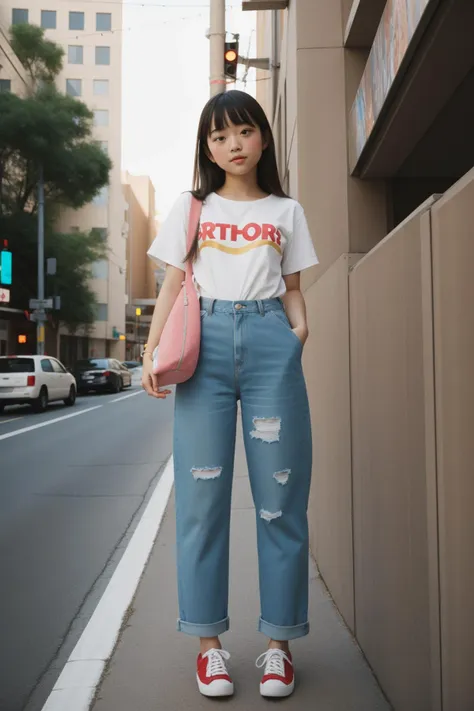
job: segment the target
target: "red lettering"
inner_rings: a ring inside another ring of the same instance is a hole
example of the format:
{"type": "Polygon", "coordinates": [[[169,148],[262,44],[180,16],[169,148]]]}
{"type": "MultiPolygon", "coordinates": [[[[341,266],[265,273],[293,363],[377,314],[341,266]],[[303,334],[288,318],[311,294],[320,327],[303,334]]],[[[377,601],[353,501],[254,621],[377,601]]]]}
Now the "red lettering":
{"type": "Polygon", "coordinates": [[[202,223],[201,227],[200,238],[204,241],[206,238],[211,239],[215,239],[214,232],[216,226],[214,223],[210,222],[204,222],[206,223],[202,223]]]}
{"type": "Polygon", "coordinates": [[[244,238],[248,241],[253,241],[260,237],[262,230],[258,224],[254,223],[249,223],[251,224],[246,225],[243,230],[243,234],[244,238]],[[254,234],[250,234],[250,230],[252,230],[254,234]]]}
{"type": "Polygon", "coordinates": [[[276,244],[281,245],[281,234],[280,230],[277,229],[276,232],[276,244]]]}
{"type": "Polygon", "coordinates": [[[243,230],[239,230],[237,225],[232,225],[231,228],[231,241],[235,242],[237,239],[238,235],[243,235],[243,230]]]}
{"type": "Polygon", "coordinates": [[[276,229],[274,225],[270,224],[263,224],[262,227],[262,239],[265,240],[269,239],[273,242],[275,242],[276,229]]]}
{"type": "Polygon", "coordinates": [[[231,226],[230,224],[218,223],[216,223],[216,227],[219,228],[220,234],[220,240],[225,241],[226,239],[226,235],[227,231],[231,226]]]}

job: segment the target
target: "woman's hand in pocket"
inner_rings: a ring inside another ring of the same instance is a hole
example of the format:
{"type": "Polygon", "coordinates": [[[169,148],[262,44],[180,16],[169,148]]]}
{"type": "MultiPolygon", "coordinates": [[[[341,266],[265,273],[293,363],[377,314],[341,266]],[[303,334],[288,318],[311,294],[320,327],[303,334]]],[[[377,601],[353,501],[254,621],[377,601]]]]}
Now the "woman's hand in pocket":
{"type": "Polygon", "coordinates": [[[145,355],[143,361],[142,384],[143,389],[151,396],[160,399],[165,399],[171,392],[171,390],[159,390],[159,380],[157,375],[153,374],[153,363],[152,359],[149,355],[145,355]]]}
{"type": "Polygon", "coordinates": [[[296,327],[292,329],[295,334],[298,338],[302,344],[303,348],[309,336],[308,328],[307,327],[303,327],[299,326],[301,327],[296,327]]]}

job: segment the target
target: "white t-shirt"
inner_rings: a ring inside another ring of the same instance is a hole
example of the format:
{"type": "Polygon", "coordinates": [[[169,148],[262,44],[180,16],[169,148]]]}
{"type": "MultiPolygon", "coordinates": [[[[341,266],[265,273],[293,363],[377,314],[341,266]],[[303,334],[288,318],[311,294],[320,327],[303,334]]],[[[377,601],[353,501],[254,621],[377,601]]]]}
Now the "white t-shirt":
{"type": "MultiPolygon", "coordinates": [[[[221,300],[252,300],[273,298],[284,295],[286,289],[283,276],[298,272],[318,263],[317,258],[303,209],[299,203],[291,199],[272,195],[255,201],[233,201],[211,192],[203,204],[200,223],[199,255],[193,266],[195,278],[201,295],[221,300]]],[[[191,201],[191,192],[181,194],[148,251],[150,257],[185,271],[184,261],[187,251],[187,231],[191,201]]]]}

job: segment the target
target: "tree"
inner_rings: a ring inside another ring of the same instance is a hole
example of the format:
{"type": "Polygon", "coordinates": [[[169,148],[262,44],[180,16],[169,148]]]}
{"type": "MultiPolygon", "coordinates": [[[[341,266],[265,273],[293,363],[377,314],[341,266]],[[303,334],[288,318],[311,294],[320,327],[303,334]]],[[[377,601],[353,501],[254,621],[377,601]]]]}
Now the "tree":
{"type": "Polygon", "coordinates": [[[24,22],[12,27],[10,32],[12,49],[29,74],[33,87],[39,82],[53,82],[63,68],[63,61],[64,51],[62,47],[44,37],[44,29],[24,22]]]}
{"type": "Polygon", "coordinates": [[[40,166],[43,166],[45,185],[45,255],[56,257],[58,265],[57,283],[62,300],[60,319],[74,331],[79,324],[91,324],[95,318],[95,296],[89,285],[92,262],[106,257],[107,247],[96,234],[58,235],[54,228],[59,208],[63,205],[78,209],[92,200],[107,183],[112,165],[110,159],[92,137],[93,114],[83,102],[59,92],[53,82],[62,68],[63,49],[44,38],[44,32],[40,27],[24,24],[11,27],[11,44],[32,79],[31,92],[24,98],[8,93],[0,93],[0,234],[8,238],[15,255],[12,304],[20,308],[27,308],[28,298],[36,293],[37,269],[35,256],[37,227],[37,188],[40,166]],[[69,285],[75,285],[72,299],[69,285]]]}

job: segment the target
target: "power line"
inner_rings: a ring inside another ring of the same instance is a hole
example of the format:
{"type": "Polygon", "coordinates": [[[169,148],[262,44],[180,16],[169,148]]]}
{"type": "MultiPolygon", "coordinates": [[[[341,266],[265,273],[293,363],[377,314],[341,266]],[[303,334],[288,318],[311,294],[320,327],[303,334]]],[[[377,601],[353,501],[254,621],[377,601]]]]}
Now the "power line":
{"type": "MultiPolygon", "coordinates": [[[[177,8],[181,9],[182,8],[195,9],[210,8],[210,3],[204,3],[193,4],[185,3],[158,3],[154,2],[150,3],[139,2],[135,0],[131,2],[127,2],[120,0],[80,0],[81,3],[97,4],[98,1],[102,5],[119,5],[125,8],[126,7],[134,6],[147,8],[151,7],[171,9],[177,8]]],[[[226,5],[226,8],[231,9],[241,9],[241,4],[226,5]]],[[[63,2],[77,4],[77,0],[60,0],[63,2]]]]}
{"type": "MultiPolygon", "coordinates": [[[[76,35],[63,35],[53,38],[64,42],[71,40],[80,40],[85,37],[90,37],[99,35],[105,39],[109,36],[117,33],[140,30],[142,31],[149,30],[154,30],[165,25],[177,22],[186,21],[191,21],[201,19],[205,15],[201,13],[197,15],[176,18],[159,22],[159,24],[149,24],[137,26],[131,26],[104,31],[97,31],[88,33],[82,32],[76,35]]],[[[94,45],[86,45],[90,47],[94,45]]]]}
{"type": "MultiPolygon", "coordinates": [[[[106,31],[98,31],[90,33],[81,33],[76,35],[68,34],[69,35],[53,36],[52,41],[64,46],[72,41],[79,40],[86,37],[90,37],[99,35],[105,39],[111,35],[122,32],[136,31],[155,30],[158,28],[172,23],[184,21],[191,21],[203,18],[205,14],[201,13],[197,15],[182,17],[163,21],[158,24],[151,24],[136,26],[132,26],[106,31]]],[[[9,59],[17,55],[13,52],[6,52],[3,50],[3,55],[9,59]]],[[[85,44],[81,43],[81,46],[90,47],[96,46],[91,44],[85,44]]],[[[11,46],[10,42],[7,43],[11,46]]]]}

